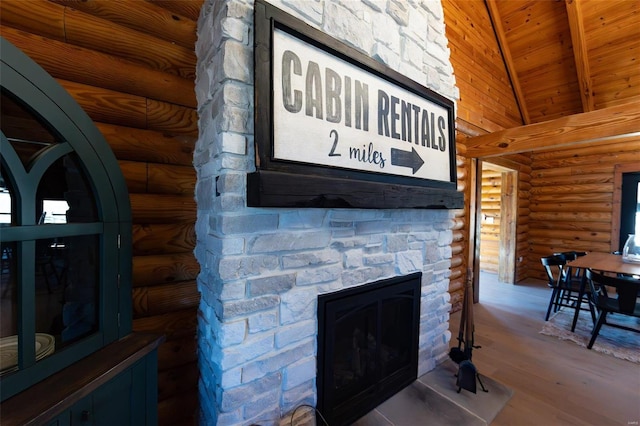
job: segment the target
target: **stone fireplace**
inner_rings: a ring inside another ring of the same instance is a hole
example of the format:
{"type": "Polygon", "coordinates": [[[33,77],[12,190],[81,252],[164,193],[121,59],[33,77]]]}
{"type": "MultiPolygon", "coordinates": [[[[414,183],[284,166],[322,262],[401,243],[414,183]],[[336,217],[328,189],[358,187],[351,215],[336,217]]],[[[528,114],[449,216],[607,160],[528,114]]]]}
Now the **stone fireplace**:
{"type": "MultiPolygon", "coordinates": [[[[255,171],[255,153],[253,143],[254,103],[253,78],[253,2],[241,0],[207,0],[203,6],[199,23],[197,91],[200,135],[193,160],[198,174],[196,193],[198,208],[196,256],[202,268],[197,282],[202,296],[198,321],[201,423],[211,425],[289,424],[291,413],[301,405],[317,406],[318,296],[353,288],[391,278],[421,273],[417,373],[421,376],[447,357],[449,346],[449,272],[451,252],[453,212],[449,210],[387,209],[247,208],[247,174],[255,171]]],[[[448,98],[458,98],[445,35],[442,6],[438,1],[358,0],[272,0],[272,4],[448,98]]]]}

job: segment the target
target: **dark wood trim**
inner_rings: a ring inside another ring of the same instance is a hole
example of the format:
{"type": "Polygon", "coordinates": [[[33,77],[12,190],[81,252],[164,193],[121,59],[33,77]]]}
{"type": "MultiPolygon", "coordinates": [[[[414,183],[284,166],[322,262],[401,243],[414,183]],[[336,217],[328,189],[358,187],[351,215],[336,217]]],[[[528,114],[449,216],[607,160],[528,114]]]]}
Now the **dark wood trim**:
{"type": "Polygon", "coordinates": [[[434,209],[459,209],[464,207],[464,193],[452,190],[409,186],[375,182],[357,181],[349,179],[329,178],[319,179],[315,176],[307,176],[280,172],[260,171],[247,175],[247,202],[250,207],[303,207],[326,208],[411,208],[434,209]]]}
{"type": "Polygon", "coordinates": [[[472,265],[473,271],[473,289],[474,295],[473,299],[474,303],[479,303],[480,262],[482,215],[482,207],[481,203],[482,197],[482,161],[477,159],[472,159],[473,164],[474,178],[475,197],[474,210],[470,210],[475,217],[474,222],[474,226],[469,228],[473,231],[473,242],[470,241],[470,259],[469,264],[472,265]]]}

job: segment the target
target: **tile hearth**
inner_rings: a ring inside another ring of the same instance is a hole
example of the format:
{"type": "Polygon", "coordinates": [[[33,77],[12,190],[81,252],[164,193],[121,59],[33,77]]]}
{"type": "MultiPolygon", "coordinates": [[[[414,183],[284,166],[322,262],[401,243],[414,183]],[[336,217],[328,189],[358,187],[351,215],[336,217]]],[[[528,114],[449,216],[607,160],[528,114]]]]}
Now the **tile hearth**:
{"type": "Polygon", "coordinates": [[[452,425],[478,426],[489,425],[512,396],[514,392],[500,383],[481,375],[481,380],[489,392],[485,393],[478,388],[478,393],[474,394],[463,390],[457,394],[456,380],[454,375],[457,371],[457,365],[451,361],[447,360],[389,399],[372,411],[357,421],[353,426],[412,426],[426,424],[439,426],[452,425]]]}

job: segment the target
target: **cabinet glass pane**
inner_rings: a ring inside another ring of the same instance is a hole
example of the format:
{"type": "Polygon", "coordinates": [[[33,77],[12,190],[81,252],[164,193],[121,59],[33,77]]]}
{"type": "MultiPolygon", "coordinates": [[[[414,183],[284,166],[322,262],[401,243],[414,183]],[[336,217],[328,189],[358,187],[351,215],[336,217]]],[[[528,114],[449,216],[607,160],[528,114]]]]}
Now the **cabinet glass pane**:
{"type": "Polygon", "coordinates": [[[0,267],[0,298],[1,302],[0,317],[0,337],[4,337],[8,335],[16,334],[16,298],[17,294],[16,287],[16,242],[2,242],[1,245],[2,250],[0,267]]]}
{"type": "Polygon", "coordinates": [[[18,317],[17,296],[17,243],[2,240],[2,228],[10,226],[15,220],[15,214],[13,200],[14,196],[13,191],[6,177],[4,168],[0,177],[0,246],[1,250],[0,257],[0,375],[15,370],[17,362],[17,321],[18,317]]]}
{"type": "Polygon", "coordinates": [[[0,176],[0,227],[4,226],[8,226],[15,222],[15,215],[13,201],[14,196],[13,191],[10,186],[8,180],[5,176],[5,171],[3,167],[0,176]]]}
{"type": "Polygon", "coordinates": [[[9,94],[2,90],[0,102],[2,106],[1,110],[0,123],[2,131],[15,149],[25,168],[27,168],[31,161],[38,153],[52,144],[57,143],[57,138],[48,128],[44,126],[38,118],[21,102],[16,100],[9,94]]]}
{"type": "Polygon", "coordinates": [[[98,215],[94,196],[84,171],[80,166],[76,155],[72,153],[61,158],[53,163],[44,174],[37,191],[36,210],[36,223],[41,224],[82,223],[98,221],[98,215]]]}
{"type": "Polygon", "coordinates": [[[99,302],[98,304],[99,260],[98,237],[94,235],[37,240],[36,248],[36,332],[52,335],[55,339],[55,351],[98,330],[99,302]]]}

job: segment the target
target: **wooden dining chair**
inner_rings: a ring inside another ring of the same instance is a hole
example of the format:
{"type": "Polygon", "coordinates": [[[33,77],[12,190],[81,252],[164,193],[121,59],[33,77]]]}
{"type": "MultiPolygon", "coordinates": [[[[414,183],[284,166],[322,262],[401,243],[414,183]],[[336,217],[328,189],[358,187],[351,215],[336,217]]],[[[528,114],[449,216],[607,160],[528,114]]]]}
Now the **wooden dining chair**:
{"type": "Polygon", "coordinates": [[[575,310],[574,319],[575,320],[579,311],[588,309],[591,313],[592,319],[595,324],[596,316],[595,311],[589,303],[590,293],[580,275],[575,275],[575,271],[567,266],[567,261],[576,259],[575,255],[569,255],[565,253],[559,253],[554,255],[541,258],[541,262],[547,275],[549,288],[551,287],[552,291],[544,321],[547,321],[552,311],[555,312],[562,307],[567,307],[575,310]],[[581,304],[584,300],[585,304],[581,304]]]}
{"type": "MultiPolygon", "coordinates": [[[[562,293],[564,304],[575,304],[575,310],[570,331],[574,332],[576,327],[580,311],[584,309],[582,304],[583,300],[588,308],[589,297],[589,288],[586,282],[585,269],[581,268],[572,267],[570,262],[582,256],[585,256],[587,253],[583,251],[566,251],[553,254],[563,256],[568,263],[564,268],[565,280],[569,280],[564,285],[565,288],[562,293]]],[[[592,307],[589,307],[594,325],[596,320],[595,311],[592,307]]]]}
{"type": "Polygon", "coordinates": [[[563,268],[566,262],[562,256],[558,255],[551,256],[543,257],[542,256],[541,261],[548,279],[548,285],[552,290],[545,318],[546,322],[549,318],[551,311],[557,311],[557,302],[559,295],[560,282],[563,275],[563,268]]]}
{"type": "Polygon", "coordinates": [[[591,292],[590,304],[598,311],[598,317],[593,329],[591,337],[587,347],[591,349],[603,325],[609,326],[640,333],[640,329],[638,329],[614,323],[610,323],[606,321],[607,315],[613,313],[640,318],[640,302],[637,301],[640,296],[640,280],[629,277],[606,276],[588,269],[586,273],[587,280],[589,284],[591,292]],[[610,288],[609,292],[606,287],[610,288]]]}

